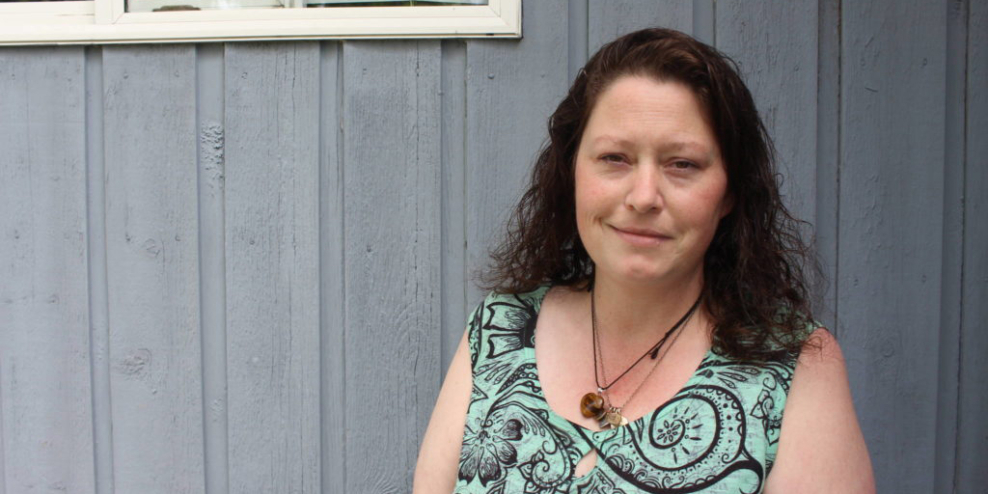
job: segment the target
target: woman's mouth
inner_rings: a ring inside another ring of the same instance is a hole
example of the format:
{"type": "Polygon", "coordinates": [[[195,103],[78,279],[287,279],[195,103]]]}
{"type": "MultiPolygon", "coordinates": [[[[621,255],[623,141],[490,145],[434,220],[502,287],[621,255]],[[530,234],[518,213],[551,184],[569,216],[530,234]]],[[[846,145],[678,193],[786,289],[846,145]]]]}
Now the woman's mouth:
{"type": "Polygon", "coordinates": [[[650,247],[658,245],[672,238],[654,230],[629,227],[620,228],[612,226],[612,227],[619,237],[633,246],[642,247],[650,247]]]}

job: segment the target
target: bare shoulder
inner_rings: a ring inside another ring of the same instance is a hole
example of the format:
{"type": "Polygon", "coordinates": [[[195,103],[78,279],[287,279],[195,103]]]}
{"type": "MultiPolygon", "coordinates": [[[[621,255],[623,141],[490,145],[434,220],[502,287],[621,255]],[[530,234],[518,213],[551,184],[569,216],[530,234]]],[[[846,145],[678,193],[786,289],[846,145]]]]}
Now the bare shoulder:
{"type": "Polygon", "coordinates": [[[765,492],[769,494],[793,492],[806,493],[874,493],[875,489],[870,459],[853,405],[843,354],[837,341],[825,328],[819,328],[810,335],[798,360],[784,412],[777,458],[767,480],[765,492]]]}

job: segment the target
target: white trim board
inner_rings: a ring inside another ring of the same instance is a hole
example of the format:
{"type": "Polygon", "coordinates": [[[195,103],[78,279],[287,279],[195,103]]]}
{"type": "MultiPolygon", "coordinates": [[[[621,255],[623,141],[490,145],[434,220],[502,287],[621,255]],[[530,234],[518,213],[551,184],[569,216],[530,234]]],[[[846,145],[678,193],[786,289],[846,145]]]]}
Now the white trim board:
{"type": "Polygon", "coordinates": [[[245,9],[124,13],[124,0],[83,1],[35,2],[0,4],[0,45],[36,45],[69,44],[194,42],[253,40],[314,39],[493,37],[521,38],[521,0],[490,0],[487,6],[364,7],[302,8],[249,8],[245,9]]]}

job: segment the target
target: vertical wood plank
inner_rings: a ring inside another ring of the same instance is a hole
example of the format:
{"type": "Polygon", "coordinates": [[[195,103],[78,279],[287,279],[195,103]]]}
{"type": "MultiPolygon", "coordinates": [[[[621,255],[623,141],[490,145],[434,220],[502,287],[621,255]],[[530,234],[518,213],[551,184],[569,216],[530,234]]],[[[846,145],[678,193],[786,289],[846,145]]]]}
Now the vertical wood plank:
{"type": "Polygon", "coordinates": [[[106,192],[112,416],[116,492],[204,493],[202,404],[197,227],[197,186],[195,110],[195,53],[192,45],[108,47],[104,49],[106,192]]]}
{"type": "Polygon", "coordinates": [[[208,494],[229,492],[228,429],[226,314],[226,279],[224,214],[225,206],[224,179],[225,151],[224,104],[224,45],[219,43],[204,43],[196,46],[196,128],[198,133],[197,168],[199,219],[199,256],[202,358],[204,418],[204,454],[205,488],[208,494]]]}
{"type": "Polygon", "coordinates": [[[440,43],[436,41],[399,41],[344,44],[344,144],[346,334],[346,420],[347,492],[409,492],[419,444],[439,389],[441,308],[440,275],[441,170],[440,135],[440,43]]]}
{"type": "Polygon", "coordinates": [[[95,485],[95,494],[111,494],[114,490],[114,474],[112,441],[112,422],[109,312],[109,285],[107,277],[106,214],[106,164],[104,146],[104,119],[103,46],[94,46],[86,49],[85,71],[86,97],[86,119],[87,201],[89,318],[91,371],[95,485]]]}
{"type": "Polygon", "coordinates": [[[588,59],[589,39],[589,0],[569,0],[568,25],[568,80],[573,81],[588,59]]]}
{"type": "MultiPolygon", "coordinates": [[[[717,47],[737,62],[744,80],[754,98],[760,115],[775,145],[778,170],[781,175],[781,193],[788,209],[795,217],[805,221],[814,221],[816,214],[817,171],[818,15],[817,0],[776,0],[753,2],[738,0],[717,1],[715,19],[717,47]]],[[[807,243],[812,240],[813,229],[808,225],[801,230],[807,243]]]]}
{"type": "Polygon", "coordinates": [[[988,3],[973,1],[968,4],[966,100],[967,104],[965,164],[964,259],[963,268],[959,405],[957,464],[955,485],[957,493],[983,492],[988,484],[988,401],[984,383],[988,372],[988,273],[988,225],[985,219],[988,215],[988,142],[985,138],[988,133],[988,3]]]}
{"type": "Polygon", "coordinates": [[[226,104],[227,152],[226,157],[227,319],[230,487],[232,492],[311,493],[320,491],[319,344],[319,154],[319,46],[315,41],[271,44],[226,44],[226,104]]]}
{"type": "Polygon", "coordinates": [[[94,483],[87,273],[84,53],[80,48],[3,48],[0,57],[0,212],[0,345],[0,492],[60,491],[93,492],[94,483]]]}
{"type": "Polygon", "coordinates": [[[839,328],[836,319],[837,308],[836,283],[838,276],[837,255],[838,251],[839,197],[840,123],[840,69],[841,51],[840,28],[840,0],[820,0],[818,12],[818,49],[817,69],[818,79],[816,105],[817,121],[816,154],[816,191],[815,218],[808,217],[803,219],[814,220],[814,245],[822,268],[823,279],[818,286],[813,308],[816,318],[840,339],[839,328]]]}
{"type": "MultiPolygon", "coordinates": [[[[465,208],[468,220],[466,228],[468,272],[472,274],[488,264],[488,254],[494,243],[504,235],[506,223],[527,182],[540,146],[547,136],[546,122],[568,89],[568,3],[564,0],[523,1],[525,29],[525,38],[518,41],[490,40],[470,40],[467,45],[466,186],[465,208]]],[[[472,286],[467,295],[468,307],[478,303],[484,294],[472,286]]]]}
{"type": "Polygon", "coordinates": [[[960,330],[963,311],[962,301],[964,236],[963,231],[964,182],[965,96],[964,86],[966,75],[964,62],[966,58],[967,20],[966,2],[952,1],[947,6],[945,93],[944,101],[945,131],[943,218],[939,332],[938,379],[934,480],[934,492],[952,492],[956,467],[960,350],[960,330]]]}
{"type": "Polygon", "coordinates": [[[321,473],[322,493],[346,492],[345,411],[346,386],[345,375],[345,328],[344,251],[345,239],[344,218],[344,192],[342,161],[343,146],[341,118],[342,114],[342,42],[325,42],[320,45],[320,96],[319,191],[320,309],[320,380],[321,454],[322,462],[321,473]]]}
{"type": "Polygon", "coordinates": [[[693,26],[691,35],[697,39],[711,46],[716,46],[715,31],[715,0],[692,0],[693,8],[693,26]]]}
{"type": "Polygon", "coordinates": [[[443,376],[445,376],[450,362],[462,336],[469,310],[466,295],[469,283],[465,260],[466,251],[465,182],[466,158],[465,154],[466,66],[466,42],[462,40],[444,40],[441,44],[441,94],[442,118],[441,129],[442,181],[442,223],[441,227],[443,255],[441,259],[442,269],[442,301],[443,311],[441,363],[443,376]]]}
{"type": "Polygon", "coordinates": [[[693,2],[674,0],[589,0],[589,55],[591,56],[604,44],[620,36],[639,29],[654,27],[670,28],[690,34],[693,29],[693,2]]]}
{"type": "Polygon", "coordinates": [[[842,59],[841,158],[838,303],[842,342],[863,431],[872,456],[879,492],[932,492],[935,439],[942,245],[944,194],[945,9],[942,4],[914,1],[885,0],[876,2],[844,2],[842,7],[843,53],[842,59]]]}
{"type": "Polygon", "coordinates": [[[716,46],[738,63],[743,77],[754,98],[760,114],[776,146],[778,165],[784,181],[782,191],[787,206],[798,218],[810,220],[815,216],[816,175],[817,87],[817,12],[815,0],[746,2],[742,0],[721,0],[716,5],[716,46]]]}

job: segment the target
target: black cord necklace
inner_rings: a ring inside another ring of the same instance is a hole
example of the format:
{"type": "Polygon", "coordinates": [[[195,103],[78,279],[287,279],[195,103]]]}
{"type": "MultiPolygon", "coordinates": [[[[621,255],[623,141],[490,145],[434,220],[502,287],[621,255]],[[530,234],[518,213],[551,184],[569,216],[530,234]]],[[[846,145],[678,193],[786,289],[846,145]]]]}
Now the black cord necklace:
{"type": "MultiPolygon", "coordinates": [[[[609,406],[605,401],[604,395],[606,391],[627,374],[647,356],[654,360],[658,357],[659,352],[670,336],[690,318],[698,307],[702,297],[702,293],[689,309],[662,337],[658,342],[653,345],[623,372],[616,378],[609,383],[602,385],[600,380],[601,376],[606,380],[604,375],[602,351],[600,357],[600,370],[598,374],[598,358],[599,348],[594,290],[591,290],[591,307],[594,359],[595,384],[597,385],[597,392],[586,393],[581,400],[580,408],[583,415],[589,418],[593,417],[600,422],[602,428],[608,429],[628,424],[627,419],[620,414],[621,407],[609,406]]],[[[641,383],[632,394],[632,398],[641,387],[641,383]]]]}

